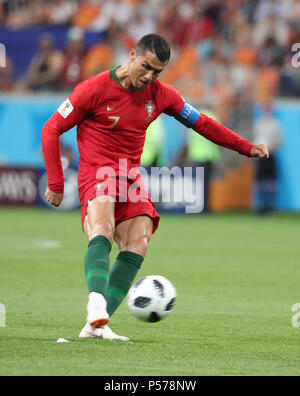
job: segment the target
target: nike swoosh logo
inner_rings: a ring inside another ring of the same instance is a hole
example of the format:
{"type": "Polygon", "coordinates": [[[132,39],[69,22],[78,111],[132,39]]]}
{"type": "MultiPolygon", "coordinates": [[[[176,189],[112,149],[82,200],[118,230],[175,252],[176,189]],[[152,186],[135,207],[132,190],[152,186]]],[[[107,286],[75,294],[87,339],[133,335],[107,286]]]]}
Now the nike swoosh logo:
{"type": "Polygon", "coordinates": [[[113,107],[107,106],[107,111],[111,111],[117,108],[118,107],[120,106],[113,107]]]}

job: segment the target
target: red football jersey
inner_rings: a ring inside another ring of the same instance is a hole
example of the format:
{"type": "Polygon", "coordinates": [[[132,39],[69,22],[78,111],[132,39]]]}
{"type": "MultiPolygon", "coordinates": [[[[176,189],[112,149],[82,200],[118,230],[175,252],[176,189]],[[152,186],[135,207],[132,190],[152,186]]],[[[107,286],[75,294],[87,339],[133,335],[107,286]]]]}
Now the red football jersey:
{"type": "MultiPolygon", "coordinates": [[[[68,99],[60,106],[58,110],[48,121],[45,125],[42,132],[42,142],[46,167],[48,176],[48,184],[51,191],[56,192],[63,192],[64,186],[63,172],[60,157],[59,136],[77,125],[77,139],[80,156],[78,182],[79,189],[86,189],[96,180],[99,169],[109,167],[114,170],[116,176],[127,176],[130,169],[134,168],[139,166],[145,140],[146,131],[150,123],[163,113],[173,116],[179,115],[184,107],[185,103],[178,91],[156,79],[148,86],[136,92],[128,92],[116,78],[116,69],[101,73],[79,84],[68,99]],[[123,160],[121,170],[119,160],[123,160]]],[[[249,156],[252,145],[241,137],[215,121],[202,114],[194,125],[194,130],[214,142],[249,156]]]]}
{"type": "Polygon", "coordinates": [[[80,156],[78,181],[79,187],[89,179],[95,180],[99,167],[110,167],[114,169],[117,175],[127,176],[128,172],[131,168],[139,166],[145,140],[146,130],[151,122],[155,120],[162,112],[172,115],[178,115],[184,106],[184,101],[176,90],[156,80],[144,89],[133,93],[128,92],[118,81],[114,70],[101,73],[79,84],[68,99],[48,121],[43,130],[42,138],[45,160],[48,176],[49,188],[55,192],[63,192],[63,175],[60,163],[60,157],[58,145],[58,136],[77,125],[77,139],[80,156]],[[119,159],[127,160],[127,169],[119,169],[119,159]]]}

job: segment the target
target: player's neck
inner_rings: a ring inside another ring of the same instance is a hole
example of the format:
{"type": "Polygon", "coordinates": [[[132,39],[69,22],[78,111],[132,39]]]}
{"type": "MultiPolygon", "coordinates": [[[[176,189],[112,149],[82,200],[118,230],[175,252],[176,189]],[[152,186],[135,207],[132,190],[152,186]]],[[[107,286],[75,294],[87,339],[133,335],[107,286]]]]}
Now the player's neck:
{"type": "Polygon", "coordinates": [[[121,66],[116,70],[116,76],[120,83],[124,88],[125,89],[130,92],[136,92],[137,90],[133,85],[129,75],[129,64],[125,64],[121,66]]]}

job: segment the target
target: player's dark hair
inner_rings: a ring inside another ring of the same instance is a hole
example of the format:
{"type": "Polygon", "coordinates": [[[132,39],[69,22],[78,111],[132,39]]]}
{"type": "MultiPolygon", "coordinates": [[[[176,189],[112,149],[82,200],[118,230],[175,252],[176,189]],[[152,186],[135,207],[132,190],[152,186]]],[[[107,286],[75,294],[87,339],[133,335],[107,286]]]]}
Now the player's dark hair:
{"type": "Polygon", "coordinates": [[[141,38],[137,44],[136,43],[135,49],[138,55],[143,55],[148,51],[149,51],[156,55],[157,58],[162,62],[164,62],[169,61],[171,53],[169,44],[164,38],[157,34],[148,34],[141,38]]]}

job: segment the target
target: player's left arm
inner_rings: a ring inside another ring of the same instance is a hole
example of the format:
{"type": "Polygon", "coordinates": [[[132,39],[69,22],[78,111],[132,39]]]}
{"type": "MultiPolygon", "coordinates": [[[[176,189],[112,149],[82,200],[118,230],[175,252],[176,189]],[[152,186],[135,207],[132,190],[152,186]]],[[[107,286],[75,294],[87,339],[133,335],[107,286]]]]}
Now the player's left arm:
{"type": "Polygon", "coordinates": [[[217,121],[201,113],[188,103],[184,103],[183,109],[181,111],[175,118],[186,126],[192,129],[209,140],[219,145],[238,152],[249,157],[268,158],[269,156],[268,148],[263,144],[254,145],[217,121]]]}
{"type": "Polygon", "coordinates": [[[200,112],[191,105],[185,102],[177,90],[165,84],[160,83],[162,88],[164,105],[165,109],[164,110],[165,113],[174,117],[180,122],[214,143],[227,148],[238,152],[243,155],[250,157],[269,158],[269,152],[267,147],[262,144],[254,145],[217,121],[200,112]]]}

